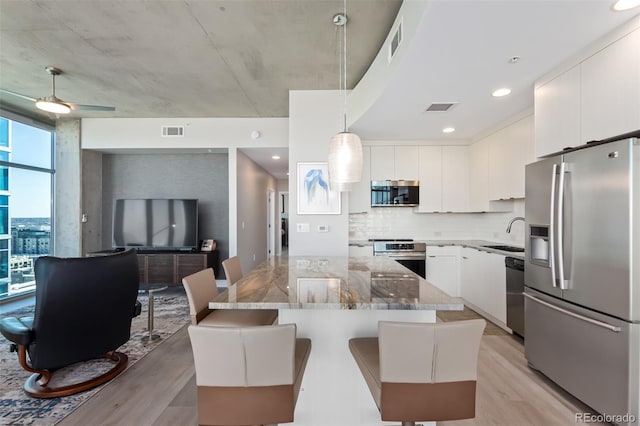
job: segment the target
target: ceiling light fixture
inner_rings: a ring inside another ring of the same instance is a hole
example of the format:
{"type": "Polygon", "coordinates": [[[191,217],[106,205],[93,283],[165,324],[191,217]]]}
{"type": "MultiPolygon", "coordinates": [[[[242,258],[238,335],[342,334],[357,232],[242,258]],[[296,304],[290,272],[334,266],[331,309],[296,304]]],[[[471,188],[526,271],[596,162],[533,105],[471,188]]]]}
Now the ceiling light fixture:
{"type": "Polygon", "coordinates": [[[363,161],[362,145],[359,136],[348,131],[347,124],[346,110],[347,74],[347,39],[346,35],[347,13],[346,0],[344,0],[344,8],[343,13],[336,14],[332,19],[337,31],[342,26],[342,49],[340,49],[340,37],[337,37],[338,41],[338,51],[342,51],[339,62],[340,68],[340,86],[343,96],[343,112],[344,124],[343,131],[337,134],[332,138],[329,146],[328,161],[329,178],[332,189],[342,192],[352,191],[352,184],[360,182],[362,173],[363,161]]]}
{"type": "Polygon", "coordinates": [[[48,112],[59,114],[66,114],[71,112],[71,107],[63,102],[58,98],[54,96],[48,96],[50,97],[41,98],[37,99],[35,104],[38,109],[48,112]]]}
{"type": "Polygon", "coordinates": [[[35,104],[38,109],[48,112],[59,114],[65,114],[70,113],[72,109],[71,106],[65,103],[60,99],[55,96],[55,77],[61,73],[61,71],[54,67],[46,67],[47,72],[52,76],[52,95],[47,97],[40,98],[36,100],[35,104]]]}
{"type": "Polygon", "coordinates": [[[494,97],[501,97],[509,95],[511,92],[511,90],[507,88],[501,88],[496,90],[492,93],[493,98],[494,97]]]}
{"type": "Polygon", "coordinates": [[[451,133],[455,131],[455,128],[451,127],[445,127],[447,128],[443,128],[442,131],[444,133],[451,133]]]}
{"type": "Polygon", "coordinates": [[[279,160],[281,157],[278,155],[274,155],[273,154],[272,159],[277,160],[279,160]]]}
{"type": "Polygon", "coordinates": [[[615,11],[624,11],[640,6],[640,0],[617,0],[612,6],[612,10],[615,11]]]}

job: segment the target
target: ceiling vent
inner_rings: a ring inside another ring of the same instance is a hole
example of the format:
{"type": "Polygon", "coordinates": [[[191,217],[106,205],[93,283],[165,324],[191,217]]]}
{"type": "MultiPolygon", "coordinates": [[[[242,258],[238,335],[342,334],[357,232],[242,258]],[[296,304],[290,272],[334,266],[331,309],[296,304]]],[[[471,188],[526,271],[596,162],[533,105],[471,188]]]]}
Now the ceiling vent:
{"type": "Polygon", "coordinates": [[[184,126],[162,126],[162,137],[183,137],[184,135],[184,126]]]}
{"type": "Polygon", "coordinates": [[[398,50],[400,45],[402,41],[402,19],[400,22],[392,38],[391,42],[389,46],[389,51],[388,62],[390,63],[393,58],[398,50]]]}
{"type": "Polygon", "coordinates": [[[433,103],[426,108],[424,112],[446,112],[448,111],[456,105],[458,104],[454,102],[452,104],[451,102],[447,103],[441,102],[443,103],[433,103]]]}

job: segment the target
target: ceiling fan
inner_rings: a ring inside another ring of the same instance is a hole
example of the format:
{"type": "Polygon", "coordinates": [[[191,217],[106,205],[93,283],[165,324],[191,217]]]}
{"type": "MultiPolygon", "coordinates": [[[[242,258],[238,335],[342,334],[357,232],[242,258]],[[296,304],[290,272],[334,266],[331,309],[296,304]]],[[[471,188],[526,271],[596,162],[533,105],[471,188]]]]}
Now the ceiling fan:
{"type": "Polygon", "coordinates": [[[11,95],[35,102],[35,106],[39,109],[48,112],[59,114],[65,114],[69,113],[73,110],[98,111],[115,111],[115,107],[108,106],[88,105],[66,102],[57,97],[55,93],[55,77],[63,73],[59,68],[48,66],[44,68],[52,77],[52,95],[39,98],[35,98],[1,88],[0,91],[11,95]]]}

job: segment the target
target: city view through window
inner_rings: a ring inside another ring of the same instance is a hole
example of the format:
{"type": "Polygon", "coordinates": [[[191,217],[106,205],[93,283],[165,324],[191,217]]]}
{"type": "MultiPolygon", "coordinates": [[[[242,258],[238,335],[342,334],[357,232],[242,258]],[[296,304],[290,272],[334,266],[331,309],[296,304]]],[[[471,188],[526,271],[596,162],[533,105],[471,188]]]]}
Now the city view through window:
{"type": "Polygon", "coordinates": [[[52,230],[51,226],[53,163],[52,158],[53,132],[45,128],[36,127],[12,120],[0,117],[0,300],[35,290],[34,264],[37,257],[50,254],[52,230]]]}

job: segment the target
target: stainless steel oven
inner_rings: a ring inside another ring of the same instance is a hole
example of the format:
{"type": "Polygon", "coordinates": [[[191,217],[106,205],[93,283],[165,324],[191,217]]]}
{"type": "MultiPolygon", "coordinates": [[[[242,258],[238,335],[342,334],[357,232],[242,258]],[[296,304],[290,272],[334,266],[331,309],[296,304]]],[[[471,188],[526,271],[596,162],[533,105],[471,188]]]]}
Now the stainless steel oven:
{"type": "Polygon", "coordinates": [[[423,278],[426,278],[426,244],[409,240],[373,240],[373,256],[386,256],[391,258],[398,262],[423,278]]]}

